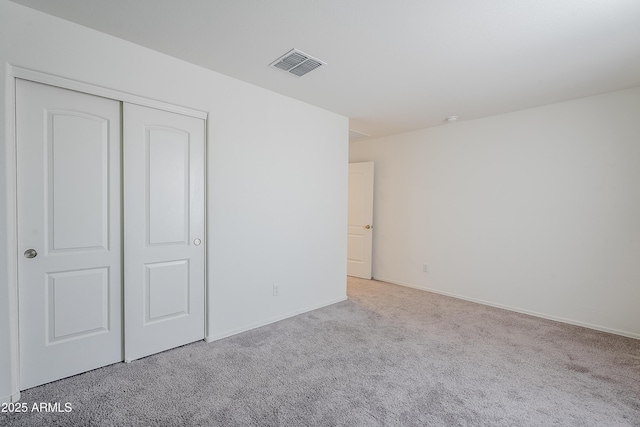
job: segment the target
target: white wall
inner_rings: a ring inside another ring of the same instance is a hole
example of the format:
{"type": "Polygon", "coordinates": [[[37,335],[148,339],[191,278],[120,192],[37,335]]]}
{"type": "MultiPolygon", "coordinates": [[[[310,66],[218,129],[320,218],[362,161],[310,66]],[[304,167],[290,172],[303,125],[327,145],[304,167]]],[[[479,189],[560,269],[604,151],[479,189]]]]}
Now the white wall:
{"type": "Polygon", "coordinates": [[[9,291],[12,285],[7,278],[7,205],[5,148],[12,138],[6,137],[9,99],[5,63],[209,112],[208,237],[208,300],[211,310],[208,326],[208,339],[214,339],[346,298],[346,238],[348,123],[346,118],[256,87],[121,40],[29,9],[4,0],[0,0],[0,98],[0,132],[2,136],[0,173],[0,401],[17,391],[11,379],[9,339],[9,291]],[[280,283],[280,297],[272,297],[272,286],[280,283]]]}
{"type": "Polygon", "coordinates": [[[476,120],[466,121],[350,144],[350,162],[375,161],[374,244],[373,274],[376,278],[640,338],[640,88],[627,90],[476,120]],[[422,264],[427,264],[430,272],[422,273],[422,264]]]}

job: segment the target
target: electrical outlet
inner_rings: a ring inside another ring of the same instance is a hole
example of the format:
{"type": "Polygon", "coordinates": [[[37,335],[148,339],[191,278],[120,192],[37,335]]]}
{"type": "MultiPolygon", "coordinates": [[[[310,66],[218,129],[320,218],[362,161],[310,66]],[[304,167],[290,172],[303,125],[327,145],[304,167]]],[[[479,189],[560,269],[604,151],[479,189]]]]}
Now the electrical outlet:
{"type": "Polygon", "coordinates": [[[273,287],[273,296],[279,296],[280,292],[280,285],[278,284],[274,284],[273,287]]]}
{"type": "Polygon", "coordinates": [[[423,264],[423,268],[422,271],[426,273],[428,273],[428,266],[427,264],[423,264]]]}

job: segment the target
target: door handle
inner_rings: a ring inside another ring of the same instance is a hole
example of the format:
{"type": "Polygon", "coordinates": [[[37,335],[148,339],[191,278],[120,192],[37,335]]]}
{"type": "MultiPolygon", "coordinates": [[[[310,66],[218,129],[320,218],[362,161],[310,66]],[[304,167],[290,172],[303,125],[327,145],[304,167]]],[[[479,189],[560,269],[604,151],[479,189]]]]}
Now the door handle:
{"type": "Polygon", "coordinates": [[[30,258],[28,259],[35,258],[37,255],[37,251],[34,249],[27,249],[24,253],[25,258],[30,258]]]}
{"type": "Polygon", "coordinates": [[[362,228],[368,229],[370,229],[373,227],[371,225],[367,225],[362,228]]]}

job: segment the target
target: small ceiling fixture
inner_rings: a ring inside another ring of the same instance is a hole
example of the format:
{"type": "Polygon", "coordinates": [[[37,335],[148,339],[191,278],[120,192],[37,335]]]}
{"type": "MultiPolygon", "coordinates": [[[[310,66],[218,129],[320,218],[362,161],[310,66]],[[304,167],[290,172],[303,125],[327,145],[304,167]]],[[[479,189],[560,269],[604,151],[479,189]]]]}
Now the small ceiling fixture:
{"type": "Polygon", "coordinates": [[[326,63],[322,61],[296,49],[293,49],[274,61],[269,66],[299,77],[300,77],[326,64],[326,63]]]}
{"type": "Polygon", "coordinates": [[[446,122],[449,123],[453,123],[457,122],[457,121],[459,117],[455,115],[454,115],[446,117],[446,122]]]}

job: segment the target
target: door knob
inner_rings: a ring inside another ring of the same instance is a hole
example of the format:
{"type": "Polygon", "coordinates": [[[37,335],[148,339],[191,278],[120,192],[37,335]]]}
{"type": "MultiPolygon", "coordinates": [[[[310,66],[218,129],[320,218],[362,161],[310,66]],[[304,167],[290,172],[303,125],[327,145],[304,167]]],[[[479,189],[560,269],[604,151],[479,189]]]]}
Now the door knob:
{"type": "Polygon", "coordinates": [[[366,229],[371,229],[372,228],[371,225],[367,225],[363,227],[366,229]]]}
{"type": "Polygon", "coordinates": [[[37,256],[37,251],[34,249],[28,249],[24,252],[24,256],[29,259],[34,258],[37,256]]]}
{"type": "Polygon", "coordinates": [[[194,241],[194,245],[197,246],[198,246],[202,243],[200,239],[195,239],[194,241]]]}

